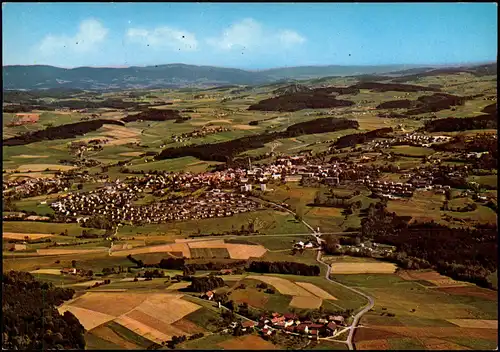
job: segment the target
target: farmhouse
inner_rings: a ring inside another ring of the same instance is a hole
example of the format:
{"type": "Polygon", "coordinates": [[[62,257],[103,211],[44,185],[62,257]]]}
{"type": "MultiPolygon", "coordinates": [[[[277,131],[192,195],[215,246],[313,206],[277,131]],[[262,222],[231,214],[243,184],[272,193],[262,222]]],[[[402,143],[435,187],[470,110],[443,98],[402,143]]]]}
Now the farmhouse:
{"type": "Polygon", "coordinates": [[[214,296],[214,291],[206,291],[208,292],[204,292],[206,293],[202,295],[202,298],[205,299],[212,300],[214,296]]]}

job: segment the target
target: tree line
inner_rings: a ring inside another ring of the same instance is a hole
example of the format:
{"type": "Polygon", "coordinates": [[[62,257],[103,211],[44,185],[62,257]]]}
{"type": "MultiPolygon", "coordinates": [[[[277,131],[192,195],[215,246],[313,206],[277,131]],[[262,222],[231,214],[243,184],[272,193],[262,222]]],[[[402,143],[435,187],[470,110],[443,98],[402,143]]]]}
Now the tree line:
{"type": "Polygon", "coordinates": [[[361,144],[366,143],[374,139],[378,138],[382,138],[387,136],[387,134],[393,132],[393,129],[390,127],[384,128],[377,129],[364,133],[346,135],[341,137],[337,139],[333,146],[337,148],[342,148],[355,146],[357,144],[361,144]]]}
{"type": "Polygon", "coordinates": [[[357,129],[359,125],[358,121],[328,117],[305,122],[298,123],[288,127],[286,131],[278,132],[266,133],[243,137],[223,142],[208,144],[191,145],[164,149],[155,157],[155,160],[161,160],[189,156],[197,157],[202,160],[226,162],[230,162],[239,154],[248,150],[260,148],[276,139],[296,137],[305,134],[324,133],[347,129],[357,129]]]}
{"type": "Polygon", "coordinates": [[[306,276],[318,276],[320,273],[320,269],[318,265],[309,265],[301,263],[284,261],[286,262],[279,262],[257,261],[252,261],[249,266],[246,270],[251,272],[264,273],[273,273],[286,274],[306,276]]]}
{"type": "Polygon", "coordinates": [[[111,124],[124,126],[123,122],[112,120],[97,119],[99,120],[82,121],[74,123],[51,127],[41,130],[31,132],[27,132],[19,136],[8,138],[2,141],[4,146],[13,146],[24,145],[45,140],[65,139],[72,138],[97,130],[106,124],[111,124]]]}
{"type": "Polygon", "coordinates": [[[451,117],[440,119],[430,120],[425,122],[424,129],[429,132],[443,132],[462,131],[469,130],[492,129],[497,129],[497,113],[493,114],[487,115],[482,115],[474,117],[462,118],[455,118],[451,117]]]}

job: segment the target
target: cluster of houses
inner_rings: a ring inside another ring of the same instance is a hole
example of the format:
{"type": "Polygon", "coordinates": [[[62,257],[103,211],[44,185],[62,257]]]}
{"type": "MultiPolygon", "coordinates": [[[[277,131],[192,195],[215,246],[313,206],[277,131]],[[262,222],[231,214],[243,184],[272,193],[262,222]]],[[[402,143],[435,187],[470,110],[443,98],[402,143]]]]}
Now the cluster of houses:
{"type": "Polygon", "coordinates": [[[410,183],[404,183],[389,181],[390,182],[377,180],[373,181],[369,178],[362,181],[372,192],[382,197],[385,197],[389,199],[394,199],[400,197],[412,197],[412,196],[416,187],[410,183]]]}
{"type": "Polygon", "coordinates": [[[179,135],[173,135],[172,138],[175,142],[183,142],[190,139],[195,138],[204,137],[208,135],[215,134],[215,133],[231,131],[229,128],[223,127],[221,126],[217,126],[209,128],[210,127],[203,126],[201,129],[179,135]]]}
{"type": "Polygon", "coordinates": [[[68,145],[70,152],[78,157],[82,157],[85,151],[99,151],[103,149],[102,144],[106,144],[110,140],[106,139],[91,139],[93,140],[85,141],[81,141],[73,142],[68,145]]]}
{"type": "Polygon", "coordinates": [[[73,182],[67,178],[33,178],[29,179],[24,179],[6,182],[3,183],[3,197],[13,195],[19,198],[35,197],[40,195],[58,193],[62,191],[67,191],[73,182]]]}
{"type": "Polygon", "coordinates": [[[337,244],[336,247],[339,251],[352,252],[364,254],[369,254],[372,256],[384,256],[395,251],[397,247],[385,244],[381,244],[369,241],[364,241],[366,242],[361,242],[357,244],[349,245],[343,245],[337,244]]]}
{"type": "Polygon", "coordinates": [[[260,317],[258,322],[251,321],[237,322],[231,322],[228,327],[222,330],[223,333],[228,333],[240,326],[242,332],[249,333],[253,331],[257,331],[263,336],[270,336],[279,332],[291,335],[303,336],[312,339],[332,337],[338,334],[346,325],[345,318],[340,315],[331,315],[318,319],[314,322],[310,320],[302,320],[295,314],[290,313],[282,314],[275,312],[269,316],[265,315],[260,317]]]}
{"type": "Polygon", "coordinates": [[[418,133],[405,133],[391,138],[377,139],[373,140],[363,144],[360,148],[363,151],[371,151],[389,148],[394,145],[406,145],[424,147],[430,147],[435,144],[438,144],[447,142],[453,137],[445,136],[434,136],[418,133]]]}
{"type": "Polygon", "coordinates": [[[91,215],[101,215],[115,222],[129,222],[133,224],[160,223],[177,220],[187,220],[231,216],[235,214],[258,210],[264,206],[249,199],[244,195],[235,193],[224,192],[217,189],[203,193],[196,197],[192,195],[175,199],[166,200],[143,205],[132,204],[139,199],[139,194],[143,192],[143,188],[135,184],[117,182],[113,185],[85,193],[76,193],[61,197],[50,205],[55,211],[70,217],[80,217],[79,220],[85,222],[91,215]]]}
{"type": "Polygon", "coordinates": [[[300,320],[297,315],[289,313],[285,314],[275,313],[270,316],[262,315],[255,327],[263,336],[269,336],[279,331],[281,331],[287,334],[303,335],[312,338],[328,337],[336,335],[339,329],[340,328],[346,325],[345,318],[339,315],[330,315],[326,317],[318,319],[314,322],[309,320],[303,321],[300,320]]]}

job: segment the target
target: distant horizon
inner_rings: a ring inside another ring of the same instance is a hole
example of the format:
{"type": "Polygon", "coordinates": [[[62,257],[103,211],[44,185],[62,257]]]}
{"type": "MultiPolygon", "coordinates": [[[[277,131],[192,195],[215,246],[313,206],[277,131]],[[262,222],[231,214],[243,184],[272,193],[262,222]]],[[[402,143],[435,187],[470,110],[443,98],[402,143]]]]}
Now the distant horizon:
{"type": "Polygon", "coordinates": [[[345,67],[373,67],[394,66],[435,67],[447,67],[484,65],[498,62],[494,60],[492,61],[462,62],[454,63],[446,63],[442,64],[428,63],[419,64],[405,63],[373,64],[354,64],[350,65],[342,64],[300,65],[271,67],[258,69],[251,69],[239,67],[199,64],[189,64],[178,62],[158,64],[139,65],[121,66],[114,66],[86,65],[82,66],[68,67],[46,64],[14,64],[2,65],[2,67],[7,67],[20,66],[24,67],[45,66],[71,70],[71,69],[86,68],[100,68],[121,69],[135,67],[142,67],[140,68],[156,66],[181,65],[201,67],[211,67],[231,69],[237,69],[251,72],[255,72],[279,69],[306,67],[319,67],[317,68],[334,66],[345,67]]]}
{"type": "Polygon", "coordinates": [[[366,66],[397,65],[401,62],[410,62],[414,65],[446,66],[461,63],[495,61],[497,57],[498,25],[497,3],[104,3],[2,3],[3,66],[47,64],[59,68],[153,66],[159,62],[181,62],[189,65],[210,66],[259,71],[264,69],[305,66],[366,66]]]}

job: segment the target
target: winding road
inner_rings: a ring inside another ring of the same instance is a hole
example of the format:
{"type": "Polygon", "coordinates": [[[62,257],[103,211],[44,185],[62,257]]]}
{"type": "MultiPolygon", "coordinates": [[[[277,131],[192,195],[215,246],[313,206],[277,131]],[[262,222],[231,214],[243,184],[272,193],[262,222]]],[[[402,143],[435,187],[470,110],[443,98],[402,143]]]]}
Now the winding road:
{"type": "MultiPolygon", "coordinates": [[[[316,260],[321,264],[327,267],[327,271],[325,275],[325,279],[334,284],[338,285],[366,298],[368,302],[354,317],[353,321],[349,328],[349,333],[345,342],[350,350],[354,350],[354,346],[352,341],[356,327],[358,326],[359,321],[363,315],[373,308],[374,304],[374,299],[366,294],[360,291],[348,286],[330,279],[331,270],[331,266],[321,260],[321,245],[324,240],[320,239],[321,233],[315,231],[313,227],[302,220],[302,223],[312,231],[312,235],[316,238],[317,241],[320,246],[317,256],[316,260]]],[[[290,213],[295,216],[296,214],[292,211],[273,202],[268,201],[263,201],[265,202],[271,204],[280,208],[290,213]]],[[[342,342],[337,340],[336,340],[338,342],[342,342]]]]}

